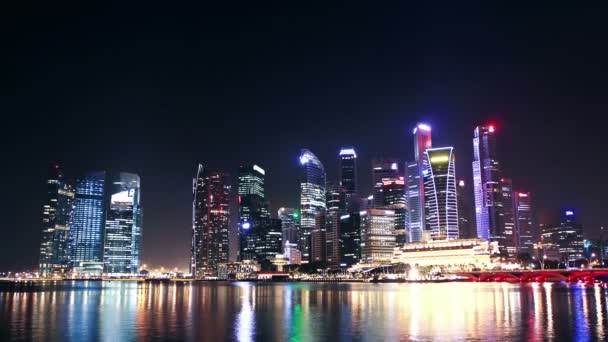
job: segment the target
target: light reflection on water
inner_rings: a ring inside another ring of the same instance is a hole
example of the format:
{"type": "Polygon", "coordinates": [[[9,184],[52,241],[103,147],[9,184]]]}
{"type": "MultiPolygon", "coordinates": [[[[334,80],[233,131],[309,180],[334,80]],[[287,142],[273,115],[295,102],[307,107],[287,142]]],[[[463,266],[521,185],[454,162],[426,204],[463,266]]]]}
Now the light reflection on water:
{"type": "Polygon", "coordinates": [[[602,287],[559,284],[455,283],[427,284],[330,284],[308,283],[174,283],[159,284],[128,282],[59,282],[17,287],[0,285],[0,340],[58,340],[71,341],[94,340],[118,341],[139,340],[204,340],[213,341],[230,340],[251,341],[258,340],[297,341],[343,339],[384,340],[606,340],[607,291],[602,287]]]}

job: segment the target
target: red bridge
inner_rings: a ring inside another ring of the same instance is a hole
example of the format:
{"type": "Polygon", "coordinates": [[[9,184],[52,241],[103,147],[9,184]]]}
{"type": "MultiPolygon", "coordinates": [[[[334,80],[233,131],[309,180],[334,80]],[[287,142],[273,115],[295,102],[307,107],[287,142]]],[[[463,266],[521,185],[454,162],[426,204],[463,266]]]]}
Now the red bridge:
{"type": "Polygon", "coordinates": [[[571,270],[528,270],[506,271],[483,271],[463,272],[451,273],[449,274],[467,278],[471,281],[480,282],[534,282],[557,281],[577,282],[580,281],[591,282],[598,278],[604,277],[608,278],[608,269],[571,270]]]}

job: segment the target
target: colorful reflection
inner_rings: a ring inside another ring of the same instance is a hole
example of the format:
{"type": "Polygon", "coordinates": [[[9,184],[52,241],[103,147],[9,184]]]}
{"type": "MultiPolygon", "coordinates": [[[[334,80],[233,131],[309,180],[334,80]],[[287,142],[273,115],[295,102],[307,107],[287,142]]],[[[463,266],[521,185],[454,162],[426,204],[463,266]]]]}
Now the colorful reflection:
{"type": "Polygon", "coordinates": [[[93,340],[196,340],[215,341],[226,340],[253,341],[257,340],[316,341],[351,339],[364,340],[606,340],[607,290],[597,285],[586,286],[544,283],[520,284],[494,283],[390,284],[252,283],[171,283],[116,282],[59,282],[33,285],[0,287],[0,340],[55,340],[70,341],[93,340]]]}

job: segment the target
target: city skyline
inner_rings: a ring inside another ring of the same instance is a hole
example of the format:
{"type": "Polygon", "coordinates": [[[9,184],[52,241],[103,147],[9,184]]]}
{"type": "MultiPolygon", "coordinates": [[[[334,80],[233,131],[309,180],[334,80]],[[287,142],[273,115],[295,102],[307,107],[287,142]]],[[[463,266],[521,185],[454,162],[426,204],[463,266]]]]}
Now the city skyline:
{"type": "Polygon", "coordinates": [[[190,249],[192,171],[199,161],[234,174],[241,163],[259,163],[267,172],[267,191],[273,213],[281,206],[299,208],[298,183],[293,180],[300,148],[307,147],[323,161],[330,179],[337,179],[335,156],[343,145],[357,148],[360,190],[371,193],[371,177],[365,174],[374,157],[412,158],[411,131],[418,120],[434,127],[434,146],[454,146],[457,155],[456,176],[472,186],[471,131],[477,125],[496,124],[501,165],[513,182],[514,190],[533,193],[534,207],[543,222],[557,222],[563,209],[575,208],[587,234],[598,234],[602,223],[606,184],[591,182],[585,166],[597,162],[602,169],[606,161],[597,158],[597,151],[606,148],[600,118],[604,112],[605,47],[594,43],[603,39],[598,10],[555,7],[542,20],[539,9],[519,10],[504,8],[497,11],[428,8],[402,4],[395,8],[358,9],[327,6],[326,12],[303,8],[277,16],[268,12],[221,18],[206,12],[190,20],[171,20],[162,34],[147,18],[125,18],[116,13],[62,25],[50,16],[25,16],[6,22],[11,29],[7,44],[4,104],[8,119],[4,126],[5,166],[1,171],[9,195],[1,199],[1,207],[9,213],[2,226],[8,235],[0,249],[0,270],[31,268],[37,264],[46,166],[54,162],[63,165],[69,178],[95,170],[128,170],[142,176],[142,205],[146,210],[143,257],[148,264],[184,267],[190,258],[182,251],[190,249]],[[279,30],[269,30],[268,23],[275,23],[279,30]],[[320,19],[313,23],[306,19],[314,15],[320,19]],[[117,23],[108,31],[107,23],[117,23]]]}

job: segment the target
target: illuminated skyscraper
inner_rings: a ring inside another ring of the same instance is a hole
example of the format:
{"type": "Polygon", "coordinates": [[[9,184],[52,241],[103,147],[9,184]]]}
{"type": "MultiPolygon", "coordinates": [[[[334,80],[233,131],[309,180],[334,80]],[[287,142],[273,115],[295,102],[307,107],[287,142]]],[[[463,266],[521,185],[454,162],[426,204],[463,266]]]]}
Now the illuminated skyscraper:
{"type": "Polygon", "coordinates": [[[422,241],[426,223],[425,220],[425,188],[423,173],[427,164],[425,150],[432,147],[431,128],[428,124],[419,123],[413,131],[414,137],[414,161],[406,163],[405,177],[406,185],[406,205],[409,211],[408,216],[409,218],[406,229],[408,232],[410,242],[417,242],[422,241]]]}
{"type": "Polygon", "coordinates": [[[519,238],[518,249],[518,253],[521,254],[526,253],[531,256],[535,256],[534,246],[539,240],[539,234],[533,223],[533,215],[531,201],[531,194],[528,192],[520,192],[515,196],[516,218],[516,230],[518,233],[519,238]]]}
{"type": "Polygon", "coordinates": [[[584,247],[583,228],[575,219],[574,210],[566,210],[562,223],[544,226],[541,232],[542,245],[547,251],[547,255],[557,255],[560,261],[567,263],[574,261],[579,260],[584,258],[583,251],[584,247]],[[549,253],[549,251],[558,253],[549,253]]]}
{"type": "Polygon", "coordinates": [[[342,186],[334,184],[328,182],[326,189],[326,198],[327,208],[325,218],[325,226],[326,260],[329,265],[334,266],[338,266],[340,262],[340,216],[347,213],[345,202],[348,195],[342,186]]]}
{"type": "Polygon", "coordinates": [[[455,159],[452,147],[444,147],[440,148],[430,148],[425,151],[426,168],[423,170],[426,208],[426,226],[425,233],[429,234],[430,239],[435,240],[450,240],[459,238],[458,219],[457,196],[455,170],[455,159]]]}
{"type": "Polygon", "coordinates": [[[497,224],[497,216],[495,204],[499,193],[500,167],[499,163],[496,158],[496,145],[495,128],[491,124],[490,126],[479,126],[474,129],[473,150],[474,148],[473,173],[476,222],[477,228],[477,236],[486,240],[499,241],[502,235],[497,224]]]}
{"type": "Polygon", "coordinates": [[[357,156],[354,148],[342,148],[339,153],[339,185],[343,188],[347,195],[350,195],[358,192],[357,181],[357,156]]]}
{"type": "Polygon", "coordinates": [[[227,263],[229,258],[229,228],[231,183],[227,174],[206,169],[203,165],[199,163],[196,177],[193,181],[193,231],[191,255],[191,271],[195,278],[200,279],[206,276],[216,276],[219,263],[227,263]]]}
{"type": "Polygon", "coordinates": [[[140,203],[140,177],[135,174],[120,172],[117,178],[108,185],[110,200],[105,223],[104,260],[104,268],[106,273],[117,275],[136,274],[139,270],[139,253],[141,238],[141,231],[142,213],[140,203]]]}
{"type": "Polygon", "coordinates": [[[47,193],[45,202],[43,208],[42,231],[42,236],[40,249],[39,272],[43,276],[56,272],[66,272],[70,265],[70,227],[72,220],[72,214],[74,198],[74,192],[72,186],[66,182],[59,165],[50,165],[47,181],[47,193]]]}
{"type": "Polygon", "coordinates": [[[379,208],[384,205],[383,192],[382,194],[383,179],[395,179],[400,176],[400,164],[398,159],[394,158],[388,158],[384,159],[374,159],[372,162],[372,183],[374,187],[374,192],[373,196],[374,206],[379,208]]]}
{"type": "Polygon", "coordinates": [[[501,234],[499,244],[502,250],[506,251],[509,257],[514,258],[517,256],[518,241],[518,237],[516,229],[516,215],[514,203],[512,180],[508,178],[501,178],[499,181],[499,190],[497,200],[495,204],[497,216],[497,225],[501,234]]]}
{"type": "Polygon", "coordinates": [[[106,175],[105,171],[87,173],[85,176],[77,179],[75,185],[75,196],[74,207],[71,230],[72,248],[71,247],[72,263],[75,266],[79,266],[83,263],[103,263],[103,243],[106,201],[106,175]]]}
{"type": "Polygon", "coordinates": [[[301,169],[300,186],[300,204],[301,208],[300,213],[301,223],[300,221],[299,248],[302,253],[302,257],[303,261],[310,260],[311,254],[310,247],[312,231],[321,228],[317,226],[318,221],[317,216],[321,215],[326,209],[326,194],[325,190],[326,180],[326,174],[323,165],[317,157],[310,151],[306,149],[302,149],[299,159],[301,169]]]}
{"type": "Polygon", "coordinates": [[[270,218],[268,207],[265,197],[265,171],[257,165],[247,165],[239,167],[238,184],[239,222],[239,239],[240,243],[239,254],[239,260],[249,260],[258,259],[256,251],[260,250],[261,246],[255,246],[261,244],[263,240],[262,236],[266,234],[265,229],[273,226],[265,221],[270,218]],[[258,226],[263,219],[264,221],[263,228],[258,226]]]}
{"type": "Polygon", "coordinates": [[[340,216],[340,240],[339,238],[340,246],[340,266],[349,266],[358,263],[361,258],[361,221],[360,212],[340,216]]]}
{"type": "Polygon", "coordinates": [[[390,261],[395,247],[394,218],[394,211],[390,210],[376,209],[370,209],[360,212],[361,224],[361,261],[364,263],[373,263],[386,262],[390,261]]]}
{"type": "Polygon", "coordinates": [[[392,210],[395,212],[395,223],[396,245],[399,246],[408,241],[405,228],[407,217],[407,211],[405,199],[405,184],[404,177],[401,176],[395,179],[393,178],[384,179],[382,187],[383,199],[384,202],[382,208],[392,210]]]}
{"type": "Polygon", "coordinates": [[[281,221],[282,231],[282,243],[284,247],[287,240],[291,243],[297,243],[298,239],[298,235],[299,225],[300,219],[299,212],[292,208],[280,208],[278,211],[278,217],[281,221]]]}

